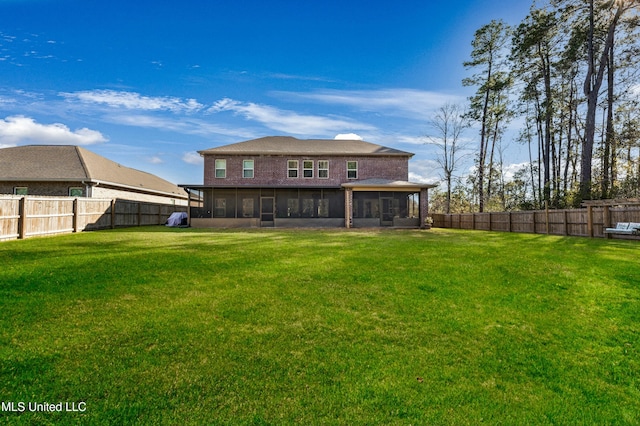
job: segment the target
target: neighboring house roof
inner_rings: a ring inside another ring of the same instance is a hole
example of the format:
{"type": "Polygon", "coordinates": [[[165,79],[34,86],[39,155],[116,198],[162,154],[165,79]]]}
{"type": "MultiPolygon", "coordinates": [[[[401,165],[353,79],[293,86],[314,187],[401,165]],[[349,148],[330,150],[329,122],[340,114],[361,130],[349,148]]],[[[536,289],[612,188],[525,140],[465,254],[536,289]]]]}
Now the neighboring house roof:
{"type": "Polygon", "coordinates": [[[411,157],[415,154],[407,152],[359,140],[308,139],[303,140],[292,137],[280,136],[271,136],[232,144],[200,151],[197,151],[202,155],[321,155],[349,155],[372,156],[398,156],[411,157]]]}
{"type": "Polygon", "coordinates": [[[17,147],[0,149],[0,181],[14,181],[27,182],[31,181],[74,182],[89,184],[103,184],[137,191],[168,195],[181,198],[186,198],[185,192],[180,187],[152,174],[123,166],[106,158],[78,146],[29,145],[17,147]]]}

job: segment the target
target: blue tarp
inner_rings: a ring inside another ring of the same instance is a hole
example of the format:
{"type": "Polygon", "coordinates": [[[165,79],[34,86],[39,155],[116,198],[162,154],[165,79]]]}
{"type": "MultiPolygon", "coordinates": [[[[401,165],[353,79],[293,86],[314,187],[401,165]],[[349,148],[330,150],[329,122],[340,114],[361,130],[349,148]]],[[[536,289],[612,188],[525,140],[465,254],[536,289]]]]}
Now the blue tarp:
{"type": "Polygon", "coordinates": [[[187,220],[187,213],[185,212],[175,212],[171,214],[171,216],[167,219],[166,226],[174,227],[177,226],[186,226],[188,225],[187,220]]]}

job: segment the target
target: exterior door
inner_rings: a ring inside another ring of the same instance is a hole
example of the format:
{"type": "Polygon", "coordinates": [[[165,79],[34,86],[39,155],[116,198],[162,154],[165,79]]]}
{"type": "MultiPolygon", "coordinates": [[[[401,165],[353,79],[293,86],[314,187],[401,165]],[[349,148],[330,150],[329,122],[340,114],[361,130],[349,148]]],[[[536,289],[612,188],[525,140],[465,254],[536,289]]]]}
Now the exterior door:
{"type": "Polygon", "coordinates": [[[274,226],[275,208],[275,202],[274,197],[261,197],[261,226],[274,226]]]}
{"type": "Polygon", "coordinates": [[[394,207],[393,198],[381,198],[381,226],[393,226],[394,211],[394,207]]]}

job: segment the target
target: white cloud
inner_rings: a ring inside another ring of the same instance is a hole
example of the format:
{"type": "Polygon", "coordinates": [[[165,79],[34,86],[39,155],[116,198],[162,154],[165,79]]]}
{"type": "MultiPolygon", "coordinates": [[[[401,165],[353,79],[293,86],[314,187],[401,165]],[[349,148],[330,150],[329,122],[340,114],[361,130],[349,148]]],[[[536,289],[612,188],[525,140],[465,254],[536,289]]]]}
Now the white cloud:
{"type": "Polygon", "coordinates": [[[141,114],[128,114],[126,115],[109,115],[105,119],[110,122],[130,126],[141,127],[194,135],[209,136],[217,134],[243,138],[253,138],[257,135],[242,128],[228,128],[224,127],[198,119],[172,119],[141,114]]]}
{"type": "Polygon", "coordinates": [[[71,101],[79,101],[85,103],[105,104],[110,107],[117,108],[123,108],[131,110],[160,111],[170,111],[176,113],[190,113],[198,111],[204,107],[194,99],[184,99],[166,96],[160,97],[154,97],[144,96],[138,93],[132,92],[108,90],[92,90],[69,93],[63,92],[59,95],[71,101]]]}
{"type": "Polygon", "coordinates": [[[436,161],[432,160],[414,160],[409,162],[409,181],[414,182],[421,183],[438,184],[441,180],[440,171],[440,167],[436,161]]]}
{"type": "Polygon", "coordinates": [[[60,145],[64,144],[73,145],[87,145],[105,142],[109,140],[99,132],[87,128],[83,128],[72,131],[65,125],[60,123],[48,124],[49,125],[36,123],[34,119],[23,116],[10,116],[5,119],[0,119],[0,144],[7,144],[14,145],[27,143],[60,145]]]}
{"type": "Polygon", "coordinates": [[[425,138],[421,136],[405,135],[400,135],[396,138],[398,142],[412,145],[425,145],[425,138]]]}
{"type": "Polygon", "coordinates": [[[339,134],[334,137],[334,140],[363,140],[363,139],[360,135],[353,133],[349,133],[345,134],[339,134]]]}
{"type": "Polygon", "coordinates": [[[147,161],[152,164],[160,164],[164,163],[164,160],[158,156],[149,157],[147,161]]]}
{"type": "Polygon", "coordinates": [[[185,163],[195,165],[201,165],[205,162],[202,156],[196,152],[187,152],[183,154],[182,159],[185,163]]]}
{"type": "Polygon", "coordinates": [[[530,166],[530,162],[524,162],[520,163],[514,163],[503,166],[503,170],[506,182],[507,181],[512,181],[516,173],[521,171],[521,170],[530,166]]]}
{"type": "Polygon", "coordinates": [[[254,103],[244,103],[226,98],[215,103],[209,111],[216,113],[226,111],[233,112],[242,116],[249,120],[256,121],[274,130],[291,134],[306,135],[317,135],[347,129],[372,130],[376,127],[366,124],[360,123],[346,119],[309,115],[304,115],[266,105],[261,105],[254,103]]]}
{"type": "Polygon", "coordinates": [[[384,112],[388,114],[415,119],[426,119],[430,113],[446,103],[460,103],[466,101],[463,97],[441,93],[411,89],[383,89],[379,90],[327,90],[310,93],[273,92],[277,95],[294,99],[315,101],[329,104],[346,105],[363,111],[376,112],[384,112]]]}

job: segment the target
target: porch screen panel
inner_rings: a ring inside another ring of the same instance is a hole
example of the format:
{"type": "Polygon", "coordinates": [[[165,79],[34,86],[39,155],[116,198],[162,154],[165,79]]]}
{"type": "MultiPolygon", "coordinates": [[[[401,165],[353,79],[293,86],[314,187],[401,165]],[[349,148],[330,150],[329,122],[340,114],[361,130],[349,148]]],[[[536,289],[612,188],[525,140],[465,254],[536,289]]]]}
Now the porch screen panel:
{"type": "Polygon", "coordinates": [[[213,217],[213,189],[204,189],[202,193],[203,198],[203,202],[201,207],[197,208],[192,208],[192,216],[199,218],[208,218],[213,217]]]}
{"type": "Polygon", "coordinates": [[[392,196],[394,200],[394,212],[397,217],[403,218],[418,217],[417,215],[416,202],[419,198],[419,193],[405,192],[393,192],[392,196]]]}
{"type": "Polygon", "coordinates": [[[285,189],[276,191],[276,218],[296,218],[300,217],[300,212],[299,191],[296,189],[285,189]]]}
{"type": "Polygon", "coordinates": [[[235,189],[213,189],[213,217],[218,218],[235,218],[236,208],[236,193],[235,189]]]}
{"type": "Polygon", "coordinates": [[[367,192],[369,191],[360,192],[354,191],[353,196],[353,218],[380,218],[380,200],[379,202],[380,192],[367,192]]]}
{"type": "Polygon", "coordinates": [[[318,202],[321,198],[322,194],[321,190],[300,190],[300,215],[305,218],[318,217],[318,202]]]}
{"type": "Polygon", "coordinates": [[[260,189],[237,189],[238,205],[238,218],[260,218],[260,189]]]}
{"type": "Polygon", "coordinates": [[[344,218],[345,204],[345,196],[343,190],[333,190],[329,189],[323,191],[323,198],[328,204],[328,218],[344,218]]]}

